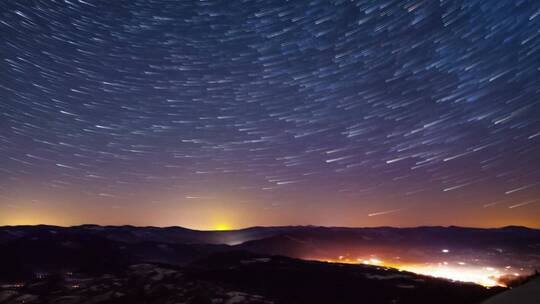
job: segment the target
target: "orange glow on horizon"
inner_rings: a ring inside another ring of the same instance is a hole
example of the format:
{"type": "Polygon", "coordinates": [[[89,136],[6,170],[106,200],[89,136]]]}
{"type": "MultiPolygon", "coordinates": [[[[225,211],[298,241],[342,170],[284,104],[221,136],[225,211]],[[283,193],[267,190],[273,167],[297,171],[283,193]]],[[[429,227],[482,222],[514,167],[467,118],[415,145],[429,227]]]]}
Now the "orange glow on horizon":
{"type": "MultiPolygon", "coordinates": [[[[416,212],[411,209],[405,209],[388,214],[373,216],[373,208],[367,208],[362,205],[341,205],[337,208],[330,204],[325,204],[330,198],[320,197],[307,213],[304,209],[305,200],[299,199],[298,204],[273,205],[271,201],[263,200],[248,193],[235,193],[226,189],[195,191],[190,195],[180,194],[175,190],[159,192],[153,189],[146,189],[140,193],[136,191],[123,197],[91,196],[81,194],[77,188],[52,193],[34,184],[12,190],[0,197],[0,225],[35,225],[40,224],[64,226],[85,224],[151,226],[163,227],[178,226],[200,230],[223,230],[238,229],[256,226],[276,226],[303,225],[349,227],[375,227],[382,226],[405,227],[430,226],[448,226],[453,225],[467,227],[490,228],[514,225],[540,228],[538,218],[535,214],[518,208],[510,213],[497,214],[497,208],[484,208],[480,203],[477,209],[464,209],[474,202],[463,206],[459,205],[445,213],[433,212],[428,205],[425,212],[416,212]]],[[[388,202],[382,200],[369,203],[387,206],[388,202]]],[[[380,210],[393,210],[389,207],[381,207],[380,210]]],[[[339,204],[345,204],[345,199],[339,204]]]]}
{"type": "Polygon", "coordinates": [[[234,229],[232,227],[232,226],[226,223],[218,223],[213,227],[214,229],[212,230],[221,231],[226,231],[234,229]]]}

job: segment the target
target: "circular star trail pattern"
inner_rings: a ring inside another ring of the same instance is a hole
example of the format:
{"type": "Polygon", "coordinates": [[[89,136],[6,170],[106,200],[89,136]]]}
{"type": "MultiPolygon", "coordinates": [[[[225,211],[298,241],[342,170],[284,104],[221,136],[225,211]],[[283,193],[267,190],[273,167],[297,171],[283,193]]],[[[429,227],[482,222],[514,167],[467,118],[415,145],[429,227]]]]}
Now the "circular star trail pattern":
{"type": "MultiPolygon", "coordinates": [[[[472,213],[478,224],[540,223],[540,2],[533,1],[153,1],[3,1],[0,5],[0,204],[4,214],[47,209],[63,200],[67,209],[94,207],[98,215],[127,209],[140,218],[149,205],[165,214],[179,206],[185,211],[199,208],[236,209],[243,215],[239,225],[257,224],[257,219],[276,214],[289,223],[355,224],[401,224],[425,224],[437,213],[452,215],[441,224],[459,224],[472,213]]],[[[175,224],[185,224],[185,213],[178,212],[175,224]]],[[[161,225],[158,216],[149,224],[161,225]]]]}

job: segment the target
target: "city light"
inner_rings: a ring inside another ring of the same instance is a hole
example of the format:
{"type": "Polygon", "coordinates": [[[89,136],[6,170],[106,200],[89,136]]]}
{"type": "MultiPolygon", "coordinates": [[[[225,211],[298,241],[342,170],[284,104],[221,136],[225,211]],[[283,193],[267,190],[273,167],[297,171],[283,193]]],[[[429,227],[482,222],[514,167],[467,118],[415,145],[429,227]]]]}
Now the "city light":
{"type": "MultiPolygon", "coordinates": [[[[521,275],[514,271],[509,271],[513,268],[509,266],[500,269],[492,266],[469,265],[464,262],[450,262],[444,261],[436,263],[430,263],[416,264],[404,262],[390,262],[377,258],[372,257],[366,258],[351,258],[343,256],[338,256],[337,259],[315,259],[333,263],[358,264],[393,268],[431,277],[442,278],[454,281],[474,283],[486,287],[493,287],[497,286],[506,287],[502,279],[510,277],[518,277],[521,275]]],[[[398,257],[394,260],[400,260],[398,257]]]]}

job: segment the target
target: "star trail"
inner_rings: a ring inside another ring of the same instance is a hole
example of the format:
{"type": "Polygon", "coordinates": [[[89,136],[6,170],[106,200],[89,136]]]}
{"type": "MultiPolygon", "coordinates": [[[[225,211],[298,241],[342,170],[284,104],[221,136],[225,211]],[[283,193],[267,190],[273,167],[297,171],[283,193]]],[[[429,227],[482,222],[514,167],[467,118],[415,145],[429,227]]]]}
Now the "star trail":
{"type": "Polygon", "coordinates": [[[540,1],[489,1],[168,1],[164,0],[94,1],[1,1],[0,7],[0,224],[102,224],[179,225],[205,229],[259,225],[310,224],[344,226],[391,226],[446,225],[497,226],[516,224],[539,227],[540,221],[540,1]]]}

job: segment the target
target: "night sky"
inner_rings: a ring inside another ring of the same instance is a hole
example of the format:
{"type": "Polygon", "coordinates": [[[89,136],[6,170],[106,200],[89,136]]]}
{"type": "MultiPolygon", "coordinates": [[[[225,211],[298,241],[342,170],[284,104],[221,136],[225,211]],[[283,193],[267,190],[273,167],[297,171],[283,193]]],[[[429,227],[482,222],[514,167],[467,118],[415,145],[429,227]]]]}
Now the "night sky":
{"type": "Polygon", "coordinates": [[[0,1],[0,224],[124,224],[161,226],[178,225],[201,229],[219,229],[263,225],[308,224],[342,226],[380,226],[456,225],[488,227],[510,225],[540,226],[540,0],[420,1],[175,1],[164,0],[86,1],[0,1]]]}

